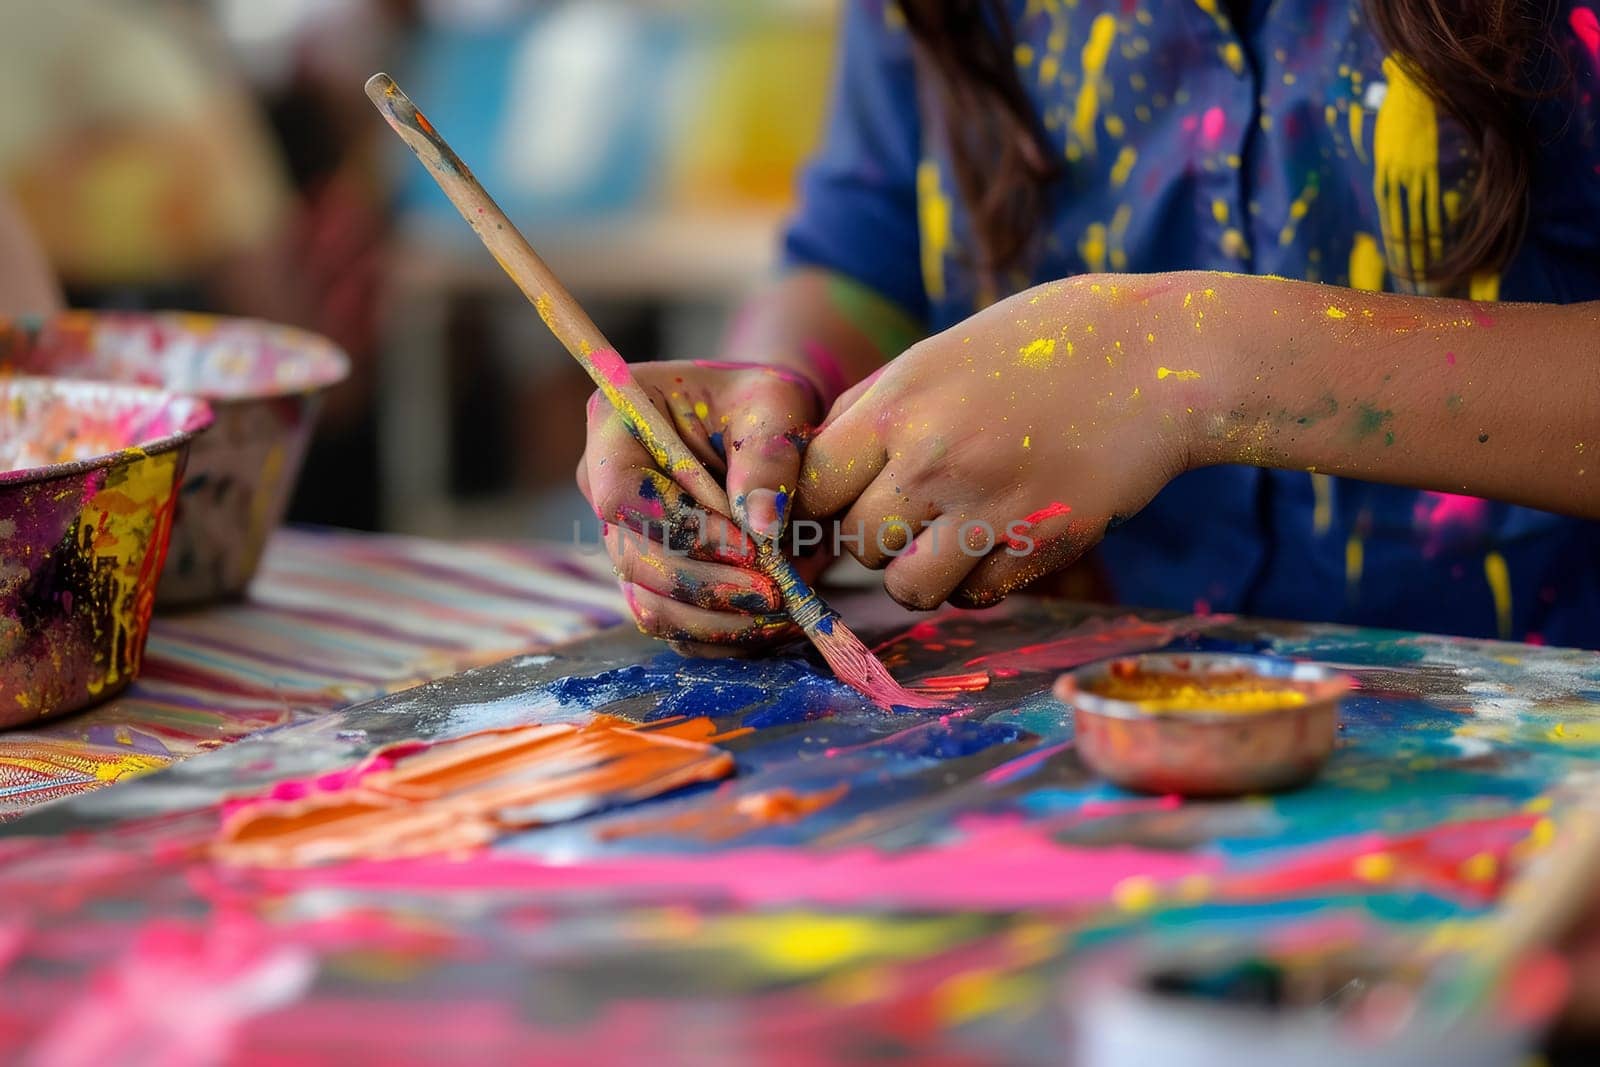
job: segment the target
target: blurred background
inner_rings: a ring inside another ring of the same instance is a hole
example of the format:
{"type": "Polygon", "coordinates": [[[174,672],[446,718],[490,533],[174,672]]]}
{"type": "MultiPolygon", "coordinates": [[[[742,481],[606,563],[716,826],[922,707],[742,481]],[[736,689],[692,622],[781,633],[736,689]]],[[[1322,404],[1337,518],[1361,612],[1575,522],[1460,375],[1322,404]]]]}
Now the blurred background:
{"type": "Polygon", "coordinates": [[[267,318],[322,332],[350,353],[355,373],[329,400],[289,518],[294,521],[442,536],[573,537],[573,522],[594,523],[572,484],[589,385],[364,97],[365,78],[387,69],[414,98],[630,359],[711,357],[730,311],[770,270],[796,170],[820,131],[832,51],[833,0],[0,0],[0,89],[11,102],[0,122],[0,178],[56,270],[72,307],[191,310],[267,318]]]}

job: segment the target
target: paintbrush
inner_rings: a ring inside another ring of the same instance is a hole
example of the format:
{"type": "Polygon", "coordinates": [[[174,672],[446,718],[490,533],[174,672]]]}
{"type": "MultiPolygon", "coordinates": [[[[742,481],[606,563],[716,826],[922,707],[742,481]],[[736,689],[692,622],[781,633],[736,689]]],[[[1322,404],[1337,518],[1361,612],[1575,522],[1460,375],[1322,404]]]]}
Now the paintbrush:
{"type": "MultiPolygon", "coordinates": [[[[379,73],[368,80],[365,91],[389,124],[408,145],[507,274],[532,303],[546,325],[584,369],[658,466],[704,508],[732,518],[725,490],[700,463],[635,379],[613,346],[430,123],[387,74],[379,73]]],[[[817,593],[806,584],[774,540],[752,537],[759,567],[780,589],[786,612],[812,642],[839,679],[881,706],[936,707],[944,702],[904,689],[817,593]]]]}

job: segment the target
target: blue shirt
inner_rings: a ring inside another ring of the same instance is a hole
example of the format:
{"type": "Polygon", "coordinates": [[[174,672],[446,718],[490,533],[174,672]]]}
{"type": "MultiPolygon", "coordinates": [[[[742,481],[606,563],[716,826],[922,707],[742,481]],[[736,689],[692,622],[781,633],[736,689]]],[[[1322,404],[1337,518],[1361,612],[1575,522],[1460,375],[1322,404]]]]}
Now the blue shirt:
{"type": "MultiPolygon", "coordinates": [[[[1455,212],[1466,192],[1472,158],[1459,128],[1390,62],[1355,0],[1253,0],[1249,20],[1235,27],[1219,0],[1015,0],[1012,10],[1018,71],[1064,168],[1036,265],[1017,287],[1091,271],[1219,270],[1284,276],[1371,289],[1403,290],[1385,257],[1403,253],[1405,238],[1385,239],[1375,172],[1413,189],[1435,176],[1436,211],[1455,212]]],[[[1600,524],[1503,504],[1294,472],[1229,466],[1179,476],[1138,515],[1109,533],[1100,550],[1120,600],[1145,606],[1218,610],[1600,647],[1600,524]]],[[[822,146],[802,179],[802,201],[785,238],[787,262],[839,271],[879,291],[937,331],[968,317],[987,301],[963,253],[971,233],[935,123],[921,113],[907,33],[892,2],[846,0],[837,93],[822,146]]],[[[1473,283],[1478,297],[1559,303],[1600,299],[1600,24],[1587,0],[1562,7],[1556,32],[1572,64],[1570,92],[1539,106],[1535,120],[1544,149],[1534,170],[1527,241],[1503,274],[1473,283]]]]}

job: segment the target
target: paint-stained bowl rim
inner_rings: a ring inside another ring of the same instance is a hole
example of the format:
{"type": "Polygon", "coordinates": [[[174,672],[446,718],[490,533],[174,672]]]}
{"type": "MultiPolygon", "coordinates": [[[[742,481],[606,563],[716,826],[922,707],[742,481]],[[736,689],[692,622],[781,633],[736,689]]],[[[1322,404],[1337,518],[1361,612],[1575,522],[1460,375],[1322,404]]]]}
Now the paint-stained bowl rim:
{"type": "MultiPolygon", "coordinates": [[[[206,400],[215,409],[256,402],[318,395],[347,380],[352,370],[350,356],[338,345],[323,335],[304,329],[263,319],[171,310],[137,311],[70,310],[42,316],[0,316],[0,328],[8,323],[37,335],[52,327],[112,328],[151,325],[200,338],[225,330],[245,333],[265,351],[268,340],[305,358],[307,372],[268,386],[250,385],[237,388],[199,387],[165,380],[158,382],[133,380],[128,377],[103,376],[75,368],[59,377],[85,381],[108,382],[144,387],[206,400]]],[[[255,361],[263,357],[260,350],[249,357],[255,361]]],[[[28,371],[36,375],[45,373],[41,368],[28,371]]]]}
{"type": "Polygon", "coordinates": [[[1325,665],[1270,656],[1238,653],[1168,652],[1115,657],[1086,666],[1062,676],[1056,694],[1076,709],[1088,714],[1122,720],[1179,721],[1190,724],[1256,722],[1301,716],[1341,699],[1354,687],[1352,676],[1325,665]],[[1265,682],[1279,681],[1306,694],[1305,702],[1272,709],[1241,711],[1188,708],[1178,711],[1143,708],[1138,702],[1101,696],[1090,690],[1114,671],[1129,663],[1142,673],[1163,674],[1201,679],[1208,673],[1249,672],[1265,682]]]}
{"type": "Polygon", "coordinates": [[[202,397],[153,387],[116,382],[15,374],[0,376],[0,402],[4,402],[11,391],[19,388],[37,394],[66,397],[72,402],[84,402],[110,395],[130,404],[143,403],[153,412],[171,411],[178,424],[178,429],[159,436],[132,441],[115,450],[57,463],[0,471],[0,488],[9,488],[75,476],[180,449],[213,424],[215,416],[210,403],[202,397]]]}

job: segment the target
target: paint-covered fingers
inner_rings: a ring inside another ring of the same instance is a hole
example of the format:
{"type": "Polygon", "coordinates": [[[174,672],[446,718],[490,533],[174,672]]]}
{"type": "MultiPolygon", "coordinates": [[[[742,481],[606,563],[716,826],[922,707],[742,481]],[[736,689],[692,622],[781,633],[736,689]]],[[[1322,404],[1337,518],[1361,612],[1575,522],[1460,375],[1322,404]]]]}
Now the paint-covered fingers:
{"type": "Polygon", "coordinates": [[[622,590],[641,633],[674,642],[690,642],[747,648],[764,647],[799,636],[799,630],[784,614],[743,615],[713,611],[675,600],[638,585],[623,583],[622,590]]]}
{"type": "Polygon", "coordinates": [[[600,520],[641,532],[695,558],[747,565],[754,564],[754,547],[747,536],[727,517],[707,511],[656,466],[650,456],[634,438],[622,419],[603,404],[590,406],[587,447],[584,458],[585,476],[579,482],[600,520]]]}
{"type": "Polygon", "coordinates": [[[892,462],[861,494],[836,523],[839,546],[869,569],[881,569],[909,548],[912,542],[939,513],[938,507],[930,501],[906,489],[913,481],[898,474],[892,462]]]}
{"type": "Polygon", "coordinates": [[[843,395],[807,448],[800,473],[795,514],[818,519],[833,516],[848,508],[876,479],[889,459],[883,429],[892,412],[881,378],[875,376],[843,395]]]}
{"type": "Polygon", "coordinates": [[[972,571],[994,548],[1001,533],[1000,527],[985,519],[943,514],[920,533],[906,550],[891,560],[885,572],[884,585],[890,597],[903,606],[913,610],[932,610],[944,602],[965,580],[972,571]]]}
{"type": "Polygon", "coordinates": [[[728,457],[727,490],[734,514],[749,531],[767,539],[778,538],[787,522],[810,427],[820,413],[815,390],[801,379],[781,374],[762,374],[750,377],[734,397],[733,414],[726,430],[728,457]]]}
{"type": "Polygon", "coordinates": [[[697,560],[675,552],[635,531],[613,525],[606,533],[605,544],[619,578],[624,582],[708,611],[742,615],[774,614],[782,611],[782,599],[776,585],[762,573],[738,567],[697,560]]]}
{"type": "Polygon", "coordinates": [[[1072,564],[1102,538],[1106,523],[1077,519],[1063,511],[1033,522],[1026,519],[1008,524],[997,547],[979,562],[948,598],[959,607],[978,608],[990,606],[1037,580],[1072,564]]]}

